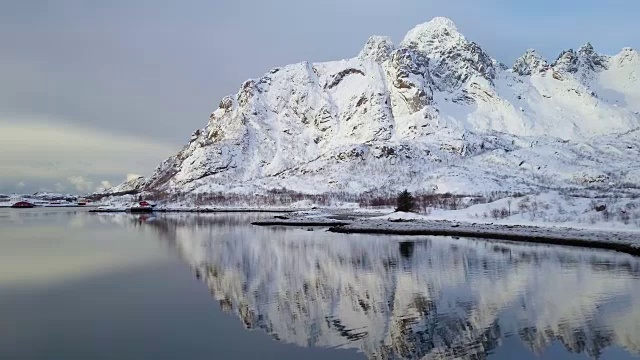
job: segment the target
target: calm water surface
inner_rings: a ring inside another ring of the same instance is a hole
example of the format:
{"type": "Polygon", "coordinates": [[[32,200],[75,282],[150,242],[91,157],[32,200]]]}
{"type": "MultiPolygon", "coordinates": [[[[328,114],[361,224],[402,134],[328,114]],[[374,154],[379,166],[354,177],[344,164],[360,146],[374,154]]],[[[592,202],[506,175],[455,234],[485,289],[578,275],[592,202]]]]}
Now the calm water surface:
{"type": "Polygon", "coordinates": [[[269,215],[228,214],[135,216],[122,214],[97,214],[61,209],[0,209],[0,359],[432,359],[636,359],[640,357],[640,260],[626,255],[607,252],[436,237],[401,237],[333,234],[320,230],[251,227],[250,222],[269,215]]]}

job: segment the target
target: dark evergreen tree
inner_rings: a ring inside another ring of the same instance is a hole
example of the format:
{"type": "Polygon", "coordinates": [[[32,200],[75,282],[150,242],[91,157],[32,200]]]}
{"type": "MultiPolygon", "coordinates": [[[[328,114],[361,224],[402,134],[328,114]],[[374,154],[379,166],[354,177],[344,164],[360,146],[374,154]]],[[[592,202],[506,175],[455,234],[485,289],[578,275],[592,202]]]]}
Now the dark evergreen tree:
{"type": "Polygon", "coordinates": [[[410,212],[414,210],[415,206],[415,200],[413,196],[409,191],[405,189],[405,190],[398,195],[397,200],[397,206],[396,211],[403,212],[410,212]]]}

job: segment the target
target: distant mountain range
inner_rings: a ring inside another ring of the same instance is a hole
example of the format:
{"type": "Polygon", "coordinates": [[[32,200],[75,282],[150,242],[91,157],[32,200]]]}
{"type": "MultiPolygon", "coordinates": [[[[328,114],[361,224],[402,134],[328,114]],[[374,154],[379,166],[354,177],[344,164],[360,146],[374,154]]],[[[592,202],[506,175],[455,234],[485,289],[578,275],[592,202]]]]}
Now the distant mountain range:
{"type": "Polygon", "coordinates": [[[355,58],[322,63],[305,62],[272,69],[262,77],[244,82],[237,94],[223,98],[205,126],[193,132],[190,141],[179,153],[161,163],[151,176],[119,185],[110,191],[153,190],[187,193],[252,192],[275,188],[283,188],[306,193],[345,192],[357,194],[367,191],[402,189],[463,193],[478,193],[497,190],[526,192],[538,189],[598,187],[640,187],[640,57],[637,51],[627,48],[613,56],[599,55],[589,43],[576,50],[563,51],[555,61],[549,63],[534,50],[528,50],[511,68],[496,61],[479,45],[463,36],[450,19],[436,18],[410,30],[400,44],[394,45],[388,37],[372,36],[355,58]]]}

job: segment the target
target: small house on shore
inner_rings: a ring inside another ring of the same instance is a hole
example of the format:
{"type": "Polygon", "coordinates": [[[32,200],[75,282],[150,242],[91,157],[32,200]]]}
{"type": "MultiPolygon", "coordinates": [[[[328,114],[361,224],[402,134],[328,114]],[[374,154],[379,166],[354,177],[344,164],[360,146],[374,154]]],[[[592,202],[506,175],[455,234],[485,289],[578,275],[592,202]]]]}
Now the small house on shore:
{"type": "Polygon", "coordinates": [[[10,206],[13,208],[31,208],[35,207],[35,205],[27,201],[19,201],[14,203],[10,206]]]}

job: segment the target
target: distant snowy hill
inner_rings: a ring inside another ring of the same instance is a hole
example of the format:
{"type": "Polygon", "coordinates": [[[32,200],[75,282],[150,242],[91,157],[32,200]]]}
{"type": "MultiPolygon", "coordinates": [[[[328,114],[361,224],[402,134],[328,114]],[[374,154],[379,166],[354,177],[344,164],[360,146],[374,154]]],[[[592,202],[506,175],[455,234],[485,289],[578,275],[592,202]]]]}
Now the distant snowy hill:
{"type": "Polygon", "coordinates": [[[388,37],[372,36],[357,56],[351,59],[322,63],[305,62],[273,69],[262,77],[244,82],[237,94],[224,97],[204,128],[195,131],[184,149],[161,164],[150,177],[122,187],[176,192],[258,191],[271,188],[284,188],[307,193],[338,191],[353,193],[384,189],[434,190],[440,192],[476,193],[495,190],[528,191],[532,189],[593,186],[640,186],[640,81],[640,56],[636,50],[624,49],[614,57],[598,54],[590,44],[564,52],[552,63],[544,59],[534,50],[528,50],[511,68],[501,64],[459,32],[450,19],[436,18],[411,30],[399,45],[394,45],[388,37]]]}

